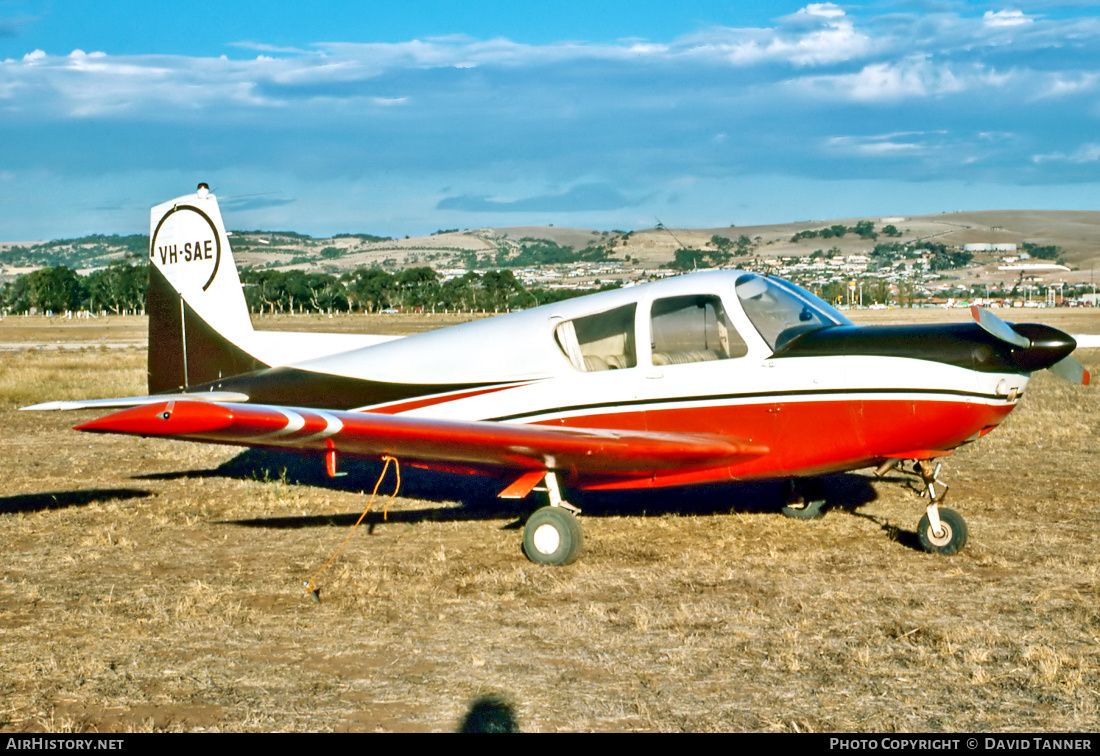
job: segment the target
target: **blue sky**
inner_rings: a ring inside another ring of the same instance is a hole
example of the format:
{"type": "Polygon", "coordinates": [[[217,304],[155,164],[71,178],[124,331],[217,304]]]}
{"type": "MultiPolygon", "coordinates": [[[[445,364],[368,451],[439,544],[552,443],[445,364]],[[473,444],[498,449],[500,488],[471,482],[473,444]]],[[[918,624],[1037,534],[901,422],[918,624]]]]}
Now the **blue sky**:
{"type": "Polygon", "coordinates": [[[1100,5],[1078,2],[965,3],[948,0],[888,0],[860,3],[743,2],[708,0],[514,3],[484,1],[177,3],[119,0],[0,0],[0,241],[147,231],[148,207],[208,181],[219,195],[229,227],[296,230],[320,236],[344,231],[413,236],[442,228],[545,224],[624,230],[654,226],[700,227],[982,209],[1100,209],[1100,5]]]}

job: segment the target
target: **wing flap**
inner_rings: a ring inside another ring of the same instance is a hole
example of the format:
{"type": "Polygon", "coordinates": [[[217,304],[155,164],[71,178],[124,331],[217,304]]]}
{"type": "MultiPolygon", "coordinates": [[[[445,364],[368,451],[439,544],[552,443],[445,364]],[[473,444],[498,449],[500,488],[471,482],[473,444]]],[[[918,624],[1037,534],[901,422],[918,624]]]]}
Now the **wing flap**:
{"type": "Polygon", "coordinates": [[[358,456],[390,455],[419,460],[468,464],[514,470],[568,470],[575,474],[636,477],[677,470],[726,466],[766,454],[767,447],[741,439],[718,435],[568,428],[542,425],[467,421],[459,422],[361,412],[328,411],[263,405],[173,400],[130,408],[78,426],[76,430],[174,438],[215,443],[338,452],[358,456]]]}

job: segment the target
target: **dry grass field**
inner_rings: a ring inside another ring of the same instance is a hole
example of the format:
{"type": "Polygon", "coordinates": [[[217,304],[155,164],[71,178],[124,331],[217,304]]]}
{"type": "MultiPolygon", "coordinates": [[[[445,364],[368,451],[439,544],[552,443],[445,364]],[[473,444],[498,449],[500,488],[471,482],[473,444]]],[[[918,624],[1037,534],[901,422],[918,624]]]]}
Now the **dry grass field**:
{"type": "MultiPolygon", "coordinates": [[[[900,473],[878,481],[868,472],[829,478],[833,507],[822,521],[798,522],[779,515],[776,485],[756,485],[585,499],[586,552],[569,568],[539,568],[520,554],[520,514],[493,500],[494,482],[408,472],[386,520],[373,511],[319,582],[322,602],[314,603],[300,584],[336,550],[363,508],[380,466],[364,464],[334,484],[321,477],[321,462],[168,441],[83,435],[68,429],[90,413],[25,413],[16,408],[46,399],[143,393],[145,350],[140,346],[106,347],[143,328],[138,319],[77,333],[66,324],[0,322],[0,344],[84,344],[70,350],[13,348],[0,354],[0,450],[6,482],[0,494],[0,732],[251,731],[443,731],[456,729],[473,701],[489,695],[509,703],[524,731],[1092,731],[1100,724],[1100,516],[1097,506],[1100,401],[1096,390],[1064,385],[1045,374],[1035,378],[1020,408],[994,433],[945,460],[948,501],[970,522],[970,544],[960,556],[938,558],[919,551],[914,531],[923,505],[900,473]]],[[[1100,333],[1100,312],[1047,309],[1026,314],[1073,332],[1100,333]]],[[[964,319],[964,310],[856,314],[861,316],[964,319]]],[[[1081,350],[1077,357],[1100,374],[1100,350],[1081,350]]]]}

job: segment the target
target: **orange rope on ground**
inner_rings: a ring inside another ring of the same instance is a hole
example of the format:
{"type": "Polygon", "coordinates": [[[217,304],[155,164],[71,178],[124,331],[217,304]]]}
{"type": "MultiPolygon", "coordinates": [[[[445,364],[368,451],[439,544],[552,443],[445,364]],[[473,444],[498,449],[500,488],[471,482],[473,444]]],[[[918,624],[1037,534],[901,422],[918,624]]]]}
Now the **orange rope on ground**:
{"type": "Polygon", "coordinates": [[[385,463],[382,471],[375,485],[367,505],[363,512],[350,530],[344,541],[336,551],[310,578],[303,582],[305,592],[314,594],[317,599],[317,589],[314,584],[314,579],[330,565],[344,548],[360,524],[372,507],[379,488],[386,475],[391,461],[395,464],[396,486],[384,505],[383,516],[384,521],[388,516],[388,505],[396,496],[401,485],[400,466],[398,458],[386,455],[382,458],[385,463]]]}

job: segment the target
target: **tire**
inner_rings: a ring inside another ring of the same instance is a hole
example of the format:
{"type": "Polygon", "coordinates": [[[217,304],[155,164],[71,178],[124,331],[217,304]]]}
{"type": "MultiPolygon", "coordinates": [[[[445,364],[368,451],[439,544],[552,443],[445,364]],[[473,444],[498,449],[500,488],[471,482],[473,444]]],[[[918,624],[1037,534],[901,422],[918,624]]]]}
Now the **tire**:
{"type": "Polygon", "coordinates": [[[528,518],[524,528],[523,539],[523,549],[527,557],[534,563],[558,566],[570,564],[579,557],[583,543],[582,530],[576,517],[569,511],[561,507],[546,506],[537,510],[528,518]]]}
{"type": "Polygon", "coordinates": [[[818,480],[814,479],[791,480],[786,505],[782,507],[782,514],[790,519],[809,520],[823,518],[826,502],[824,485],[818,480]]]}
{"type": "Polygon", "coordinates": [[[952,555],[961,551],[966,545],[968,538],[968,529],[965,521],[961,515],[954,510],[940,507],[939,514],[941,524],[945,531],[941,537],[936,537],[933,531],[927,513],[922,517],[918,526],[918,536],[921,546],[926,552],[944,555],[952,555]]]}
{"type": "Polygon", "coordinates": [[[825,498],[808,501],[801,505],[788,505],[783,507],[781,511],[783,515],[791,519],[808,520],[819,519],[824,516],[823,508],[826,503],[825,498]]]}

